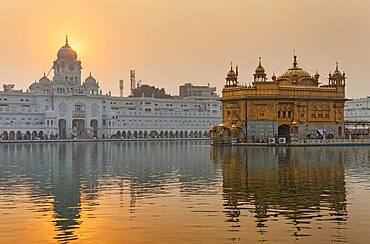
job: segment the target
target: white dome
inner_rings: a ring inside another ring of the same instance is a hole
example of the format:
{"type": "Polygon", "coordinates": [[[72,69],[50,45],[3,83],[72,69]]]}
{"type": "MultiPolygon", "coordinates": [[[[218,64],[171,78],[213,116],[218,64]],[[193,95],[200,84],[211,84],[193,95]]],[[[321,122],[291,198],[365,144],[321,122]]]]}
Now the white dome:
{"type": "Polygon", "coordinates": [[[70,46],[68,42],[68,38],[66,36],[66,41],[65,45],[61,47],[58,51],[57,56],[58,59],[75,60],[77,60],[77,55],[76,51],[73,50],[70,46]]]}
{"type": "Polygon", "coordinates": [[[44,72],[44,76],[39,80],[39,84],[43,86],[47,86],[50,85],[50,81],[51,83],[50,79],[47,78],[44,72]]]}
{"type": "Polygon", "coordinates": [[[35,81],[35,82],[30,85],[29,88],[31,90],[37,89],[41,89],[41,88],[40,84],[35,81]]]}
{"type": "Polygon", "coordinates": [[[90,74],[85,80],[85,84],[91,86],[95,86],[97,84],[96,79],[91,75],[91,71],[90,74]]]}

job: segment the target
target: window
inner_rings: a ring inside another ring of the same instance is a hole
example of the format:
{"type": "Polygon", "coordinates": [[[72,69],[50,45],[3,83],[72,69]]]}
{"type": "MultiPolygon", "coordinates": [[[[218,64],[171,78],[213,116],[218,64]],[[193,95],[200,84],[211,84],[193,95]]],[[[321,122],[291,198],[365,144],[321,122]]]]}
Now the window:
{"type": "Polygon", "coordinates": [[[75,110],[78,111],[82,111],[83,109],[82,108],[82,104],[75,104],[75,110]]]}

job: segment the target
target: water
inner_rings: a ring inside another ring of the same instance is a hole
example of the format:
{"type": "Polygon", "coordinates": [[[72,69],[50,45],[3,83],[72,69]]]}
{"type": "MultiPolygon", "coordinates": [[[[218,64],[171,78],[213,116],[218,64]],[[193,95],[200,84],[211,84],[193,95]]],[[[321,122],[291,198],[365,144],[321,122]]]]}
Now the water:
{"type": "Polygon", "coordinates": [[[370,235],[370,147],[272,148],[266,147],[244,148],[213,148],[205,142],[108,142],[102,143],[46,144],[0,144],[0,243],[168,243],[327,243],[332,242],[369,243],[370,235]]]}

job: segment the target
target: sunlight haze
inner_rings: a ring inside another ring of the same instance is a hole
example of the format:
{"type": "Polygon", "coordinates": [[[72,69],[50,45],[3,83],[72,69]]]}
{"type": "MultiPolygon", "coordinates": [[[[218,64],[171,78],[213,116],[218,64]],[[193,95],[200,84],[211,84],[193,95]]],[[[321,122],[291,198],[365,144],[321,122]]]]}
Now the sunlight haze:
{"type": "Polygon", "coordinates": [[[347,98],[369,95],[370,83],[364,73],[370,69],[370,28],[370,2],[363,0],[350,1],[340,0],[311,0],[307,1],[281,0],[271,1],[249,0],[205,0],[201,1],[189,0],[126,0],[54,1],[38,0],[26,1],[16,0],[10,1],[0,0],[0,83],[16,83],[16,88],[26,90],[31,83],[49,71],[58,50],[64,43],[66,33],[69,37],[69,43],[77,52],[82,62],[84,80],[90,70],[100,83],[103,90],[118,95],[118,80],[123,79],[127,96],[129,85],[129,69],[136,69],[137,79],[145,83],[163,87],[171,94],[178,94],[178,86],[183,83],[203,84],[212,83],[220,94],[231,61],[239,65],[240,81],[245,84],[251,82],[260,55],[269,78],[274,72],[278,76],[291,66],[294,48],[302,67],[313,75],[317,68],[321,76],[320,81],[324,83],[329,72],[333,72],[337,60],[341,70],[345,70],[348,77],[346,89],[347,98]]]}

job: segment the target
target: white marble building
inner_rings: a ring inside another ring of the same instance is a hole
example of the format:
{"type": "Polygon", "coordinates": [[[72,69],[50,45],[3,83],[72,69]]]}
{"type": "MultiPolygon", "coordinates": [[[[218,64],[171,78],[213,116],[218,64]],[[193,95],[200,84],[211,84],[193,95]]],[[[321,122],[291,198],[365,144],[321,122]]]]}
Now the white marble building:
{"type": "Polygon", "coordinates": [[[66,39],[65,45],[60,48],[57,54],[57,58],[53,64],[54,77],[50,79],[45,75],[37,82],[32,83],[27,91],[13,90],[12,86],[4,85],[4,91],[0,91],[0,136],[2,140],[19,140],[59,138],[122,138],[172,138],[209,137],[209,126],[221,123],[221,103],[214,97],[200,99],[191,96],[187,97],[179,97],[171,99],[164,99],[141,97],[116,97],[102,92],[97,81],[91,74],[82,82],[81,77],[81,62],[77,58],[77,54],[71,47],[66,39]]]}
{"type": "Polygon", "coordinates": [[[353,122],[358,121],[365,121],[369,122],[370,120],[370,97],[365,97],[367,98],[363,98],[353,99],[345,102],[345,106],[344,113],[345,121],[351,121],[353,122]]]}

